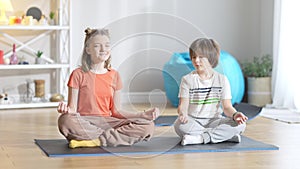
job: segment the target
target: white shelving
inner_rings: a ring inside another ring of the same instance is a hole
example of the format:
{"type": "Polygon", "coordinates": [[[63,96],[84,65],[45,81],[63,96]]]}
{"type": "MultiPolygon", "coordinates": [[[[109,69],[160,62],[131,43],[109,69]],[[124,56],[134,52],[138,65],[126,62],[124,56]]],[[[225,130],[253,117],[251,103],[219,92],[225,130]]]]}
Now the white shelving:
{"type": "MultiPolygon", "coordinates": [[[[58,16],[59,21],[57,25],[35,25],[31,26],[17,25],[0,25],[0,36],[6,40],[0,40],[0,45],[3,51],[2,46],[14,43],[17,45],[16,52],[36,53],[39,50],[34,47],[34,43],[38,43],[46,37],[49,39],[50,52],[48,52],[50,56],[43,55],[43,58],[49,62],[46,64],[38,64],[16,65],[0,65],[0,79],[10,79],[20,76],[24,76],[24,72],[29,73],[26,77],[31,75],[35,77],[41,72],[49,74],[50,81],[48,85],[50,86],[50,93],[46,93],[47,96],[56,93],[61,93],[66,99],[67,91],[66,83],[68,79],[70,68],[70,58],[71,52],[70,48],[71,44],[70,35],[70,6],[71,0],[56,0],[56,6],[53,7],[59,11],[58,16]],[[21,36],[30,35],[35,34],[29,39],[23,40],[21,36]]],[[[0,109],[27,108],[56,107],[58,103],[49,101],[25,103],[19,100],[11,103],[0,104],[0,109]]],[[[8,57],[12,54],[12,50],[6,50],[4,57],[8,57]]],[[[2,86],[0,81],[0,95],[2,92],[2,86]]],[[[28,5],[34,5],[33,3],[28,5]]]]}
{"type": "Polygon", "coordinates": [[[52,107],[57,107],[59,103],[55,102],[44,102],[46,103],[40,102],[42,103],[20,103],[10,104],[6,104],[0,105],[0,109],[12,109],[27,108],[37,108],[52,107]]]}
{"type": "Polygon", "coordinates": [[[29,26],[17,25],[14,25],[10,26],[2,26],[1,25],[0,30],[68,30],[69,28],[69,26],[63,26],[51,25],[39,26],[40,25],[33,26],[29,26]]]}
{"type": "Polygon", "coordinates": [[[28,69],[55,69],[64,68],[68,68],[71,66],[68,64],[33,64],[29,65],[0,65],[0,70],[11,70],[28,69]]]}

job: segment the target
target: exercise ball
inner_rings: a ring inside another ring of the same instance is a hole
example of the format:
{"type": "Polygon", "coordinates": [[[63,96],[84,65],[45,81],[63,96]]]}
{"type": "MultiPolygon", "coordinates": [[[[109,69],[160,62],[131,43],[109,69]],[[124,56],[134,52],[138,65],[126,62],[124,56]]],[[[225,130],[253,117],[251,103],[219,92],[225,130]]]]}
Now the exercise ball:
{"type": "Polygon", "coordinates": [[[227,52],[222,50],[221,49],[220,56],[220,61],[218,65],[215,69],[217,71],[225,75],[228,79],[230,84],[231,90],[232,100],[232,104],[239,103],[240,103],[244,95],[245,89],[245,85],[243,73],[239,63],[238,62],[234,57],[227,52]]]}
{"type": "Polygon", "coordinates": [[[193,70],[194,70],[194,68],[191,61],[189,57],[189,53],[174,53],[171,57],[169,61],[164,65],[163,70],[164,87],[165,89],[166,95],[171,104],[175,107],[177,107],[179,102],[178,95],[179,90],[179,86],[181,82],[181,78],[185,75],[193,70]]]}
{"type": "MultiPolygon", "coordinates": [[[[163,70],[163,75],[165,92],[168,99],[174,107],[177,107],[179,103],[178,95],[180,83],[181,83],[181,78],[185,75],[192,71],[194,68],[190,59],[189,53],[174,53],[171,57],[169,61],[164,65],[163,70]]],[[[231,88],[232,104],[240,103],[243,97],[245,88],[243,73],[239,64],[235,58],[227,52],[221,50],[220,56],[220,60],[218,66],[214,69],[218,72],[224,74],[228,78],[231,88]]]]}

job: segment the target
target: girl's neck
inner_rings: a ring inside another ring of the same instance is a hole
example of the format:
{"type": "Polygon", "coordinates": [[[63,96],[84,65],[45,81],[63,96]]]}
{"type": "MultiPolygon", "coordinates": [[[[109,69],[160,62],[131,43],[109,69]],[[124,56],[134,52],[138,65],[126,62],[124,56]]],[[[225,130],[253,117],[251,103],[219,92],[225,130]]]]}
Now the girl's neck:
{"type": "Polygon", "coordinates": [[[95,64],[91,66],[91,70],[90,71],[96,74],[103,74],[107,72],[108,71],[107,68],[104,67],[104,63],[98,63],[100,64],[95,64]]]}

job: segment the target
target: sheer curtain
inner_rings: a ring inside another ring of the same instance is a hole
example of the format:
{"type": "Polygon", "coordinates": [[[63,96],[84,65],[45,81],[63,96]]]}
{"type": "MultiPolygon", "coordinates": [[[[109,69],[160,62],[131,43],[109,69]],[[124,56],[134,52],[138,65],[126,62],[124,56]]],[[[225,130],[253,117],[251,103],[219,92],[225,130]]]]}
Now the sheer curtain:
{"type": "Polygon", "coordinates": [[[272,78],[273,100],[273,106],[276,107],[294,109],[300,110],[300,44],[300,5],[300,1],[296,0],[275,0],[274,13],[274,37],[273,48],[274,62],[272,78]]]}

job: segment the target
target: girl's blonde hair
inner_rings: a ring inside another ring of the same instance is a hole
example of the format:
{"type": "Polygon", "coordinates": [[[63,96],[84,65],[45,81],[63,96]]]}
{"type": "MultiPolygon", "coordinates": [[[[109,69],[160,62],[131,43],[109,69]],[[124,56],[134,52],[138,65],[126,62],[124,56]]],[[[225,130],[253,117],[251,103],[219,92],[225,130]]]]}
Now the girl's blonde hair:
{"type": "MultiPolygon", "coordinates": [[[[110,40],[110,37],[108,29],[92,29],[88,28],[86,29],[85,30],[85,36],[84,47],[83,51],[81,65],[82,63],[82,69],[84,72],[88,72],[91,68],[92,64],[91,56],[86,52],[86,48],[89,44],[91,39],[97,35],[107,36],[110,40]]],[[[111,56],[109,56],[109,57],[105,62],[104,68],[109,69],[111,68],[111,56]]]]}
{"type": "Polygon", "coordinates": [[[196,39],[191,45],[189,49],[190,57],[192,60],[192,56],[199,54],[203,55],[203,57],[206,57],[213,68],[214,68],[218,65],[220,53],[220,47],[218,43],[214,40],[212,39],[202,38],[198,38],[200,39],[196,39]]]}

